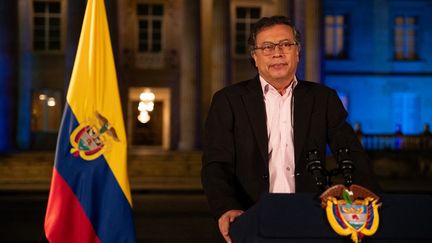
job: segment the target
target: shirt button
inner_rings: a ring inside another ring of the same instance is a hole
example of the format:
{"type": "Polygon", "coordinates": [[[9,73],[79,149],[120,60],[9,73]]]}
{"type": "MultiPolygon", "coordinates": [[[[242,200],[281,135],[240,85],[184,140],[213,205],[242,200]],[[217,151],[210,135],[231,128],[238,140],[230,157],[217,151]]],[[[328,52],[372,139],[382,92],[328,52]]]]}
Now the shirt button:
{"type": "Polygon", "coordinates": [[[268,179],[268,175],[263,175],[262,178],[263,180],[267,180],[268,179]]]}

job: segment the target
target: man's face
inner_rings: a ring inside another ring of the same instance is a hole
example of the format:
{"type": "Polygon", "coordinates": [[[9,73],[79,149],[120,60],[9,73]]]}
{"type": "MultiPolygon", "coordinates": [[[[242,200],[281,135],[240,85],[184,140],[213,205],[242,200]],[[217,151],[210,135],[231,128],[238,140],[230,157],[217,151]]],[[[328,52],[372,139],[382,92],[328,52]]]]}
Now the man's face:
{"type": "MultiPolygon", "coordinates": [[[[267,81],[271,83],[279,82],[277,83],[289,82],[293,80],[299,60],[299,45],[294,45],[287,51],[283,51],[278,45],[272,54],[266,56],[262,49],[256,49],[252,54],[256,66],[260,75],[267,81]]],[[[277,44],[283,42],[295,43],[295,40],[293,30],[290,26],[283,24],[279,24],[264,29],[256,35],[256,46],[261,47],[272,43],[277,44]]]]}

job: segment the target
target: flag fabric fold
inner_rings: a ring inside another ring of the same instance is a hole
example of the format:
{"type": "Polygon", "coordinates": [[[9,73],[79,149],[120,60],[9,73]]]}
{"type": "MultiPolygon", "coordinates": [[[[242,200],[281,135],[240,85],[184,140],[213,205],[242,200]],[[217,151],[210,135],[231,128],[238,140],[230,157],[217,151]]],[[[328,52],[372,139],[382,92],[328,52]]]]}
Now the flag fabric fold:
{"type": "Polygon", "coordinates": [[[127,173],[127,144],[120,99],[107,19],[103,0],[88,0],[76,56],[67,95],[67,100],[59,132],[52,178],[45,220],[45,231],[47,239],[52,242],[135,242],[135,230],[132,214],[132,201],[127,173]]]}

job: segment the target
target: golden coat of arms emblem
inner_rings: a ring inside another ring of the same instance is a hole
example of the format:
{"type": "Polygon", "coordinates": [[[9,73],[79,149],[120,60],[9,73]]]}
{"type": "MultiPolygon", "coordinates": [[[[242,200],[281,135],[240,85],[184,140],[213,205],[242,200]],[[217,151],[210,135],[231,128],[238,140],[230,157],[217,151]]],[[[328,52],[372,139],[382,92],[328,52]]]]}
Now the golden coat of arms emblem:
{"type": "Polygon", "coordinates": [[[367,189],[354,184],[347,188],[342,185],[336,185],[326,190],[320,197],[322,206],[326,211],[328,221],[335,232],[342,236],[351,236],[352,241],[356,243],[361,242],[364,237],[373,235],[377,231],[379,224],[379,216],[378,209],[381,205],[379,202],[379,197],[367,189]]]}

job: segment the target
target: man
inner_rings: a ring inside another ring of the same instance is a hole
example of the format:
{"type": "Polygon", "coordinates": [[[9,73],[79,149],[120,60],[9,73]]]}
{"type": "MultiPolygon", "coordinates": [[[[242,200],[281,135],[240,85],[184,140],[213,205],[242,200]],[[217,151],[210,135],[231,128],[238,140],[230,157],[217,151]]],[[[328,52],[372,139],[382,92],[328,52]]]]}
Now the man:
{"type": "Polygon", "coordinates": [[[299,60],[300,48],[300,40],[298,32],[288,19],[282,16],[264,17],[257,22],[249,38],[251,54],[259,75],[253,79],[241,82],[220,90],[214,95],[206,123],[202,173],[202,183],[213,214],[218,221],[220,231],[227,242],[231,242],[229,235],[229,225],[248,208],[254,204],[262,193],[291,193],[317,190],[314,179],[306,169],[305,154],[316,149],[321,158],[325,158],[326,144],[334,151],[347,146],[355,165],[354,182],[369,188],[376,188],[372,181],[363,178],[371,174],[367,158],[351,127],[346,121],[347,114],[335,91],[320,84],[298,80],[295,75],[299,60]]]}

